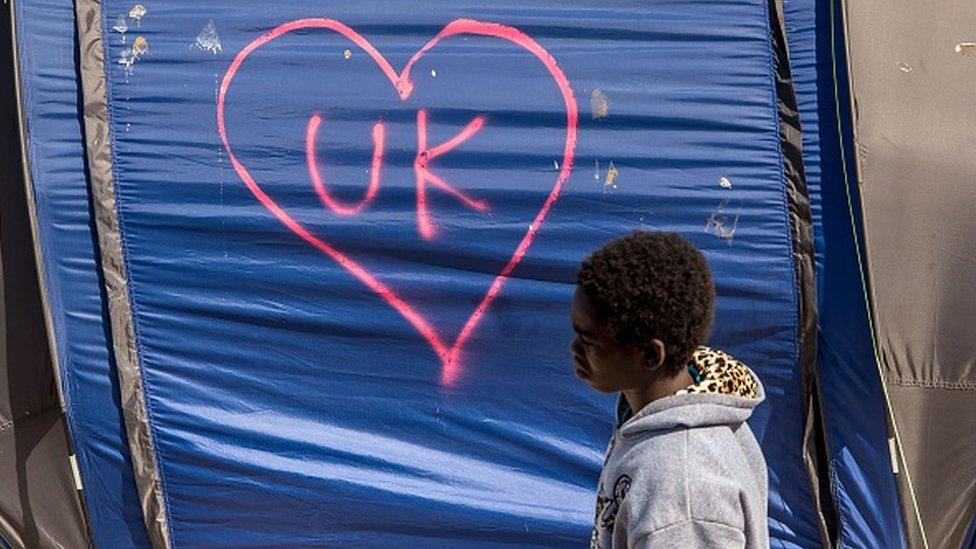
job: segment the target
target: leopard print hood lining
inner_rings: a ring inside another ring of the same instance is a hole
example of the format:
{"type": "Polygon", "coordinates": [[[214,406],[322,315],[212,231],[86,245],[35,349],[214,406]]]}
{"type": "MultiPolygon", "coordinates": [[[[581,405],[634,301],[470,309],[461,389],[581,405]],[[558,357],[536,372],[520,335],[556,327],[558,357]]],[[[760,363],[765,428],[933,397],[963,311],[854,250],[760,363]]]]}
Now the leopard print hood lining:
{"type": "Polygon", "coordinates": [[[722,351],[702,346],[697,349],[694,353],[691,367],[695,368],[701,376],[701,382],[693,384],[675,393],[675,395],[692,394],[721,394],[746,398],[756,398],[758,394],[758,384],[755,374],[744,364],[722,351]]]}

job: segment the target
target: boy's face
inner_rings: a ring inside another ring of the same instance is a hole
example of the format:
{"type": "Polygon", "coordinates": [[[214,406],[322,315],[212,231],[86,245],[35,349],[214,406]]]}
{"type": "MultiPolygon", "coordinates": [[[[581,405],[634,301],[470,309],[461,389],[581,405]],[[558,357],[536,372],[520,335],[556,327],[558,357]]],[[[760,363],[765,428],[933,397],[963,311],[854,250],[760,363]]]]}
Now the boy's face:
{"type": "Polygon", "coordinates": [[[582,288],[577,286],[572,303],[571,318],[576,336],[571,345],[575,375],[600,392],[616,392],[640,387],[647,381],[647,372],[644,353],[639,350],[622,348],[617,342],[608,326],[600,320],[594,304],[582,288]]]}

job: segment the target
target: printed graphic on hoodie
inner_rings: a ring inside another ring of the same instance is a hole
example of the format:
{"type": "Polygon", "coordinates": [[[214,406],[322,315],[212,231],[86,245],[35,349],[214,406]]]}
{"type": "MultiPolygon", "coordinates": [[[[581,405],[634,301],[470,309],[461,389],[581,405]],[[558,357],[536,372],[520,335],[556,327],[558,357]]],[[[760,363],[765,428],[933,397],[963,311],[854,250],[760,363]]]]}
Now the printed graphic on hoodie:
{"type": "MultiPolygon", "coordinates": [[[[612,532],[615,524],[617,515],[624,499],[632,483],[631,477],[627,475],[621,475],[615,482],[611,497],[606,498],[598,495],[596,507],[596,523],[600,526],[593,533],[591,540],[591,548],[595,548],[599,546],[599,528],[612,532]]],[[[602,486],[599,491],[602,495],[602,486]]]]}

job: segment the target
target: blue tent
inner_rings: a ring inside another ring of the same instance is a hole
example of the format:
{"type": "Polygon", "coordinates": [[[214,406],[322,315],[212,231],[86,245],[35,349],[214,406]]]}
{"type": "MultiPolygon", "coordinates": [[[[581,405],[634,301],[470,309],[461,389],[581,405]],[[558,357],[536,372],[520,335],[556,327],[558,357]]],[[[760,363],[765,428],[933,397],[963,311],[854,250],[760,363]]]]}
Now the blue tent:
{"type": "MultiPolygon", "coordinates": [[[[571,376],[568,309],[579,261],[601,243],[636,229],[680,231],[706,252],[719,294],[712,343],[743,359],[763,380],[768,398],[750,421],[770,465],[769,526],[773,547],[898,547],[960,545],[974,515],[972,464],[946,493],[939,473],[918,454],[928,430],[916,414],[922,388],[944,387],[956,414],[974,387],[966,358],[918,368],[895,351],[902,345],[890,288],[906,284],[873,272],[903,244],[876,235],[917,230],[872,222],[894,207],[862,188],[873,112],[850,98],[886,85],[870,71],[869,47],[845,36],[868,32],[880,19],[857,1],[841,6],[824,0],[694,0],[646,4],[620,1],[469,2],[153,2],[14,0],[6,96],[4,192],[3,280],[20,280],[26,294],[5,281],[8,347],[46,358],[39,367],[4,358],[11,396],[18,383],[39,395],[0,407],[0,468],[13,482],[0,490],[0,536],[16,547],[582,546],[589,537],[595,484],[610,426],[612,398],[594,394],[571,376]]],[[[937,444],[959,460],[973,445],[941,430],[937,444]]],[[[963,269],[939,296],[961,295],[976,284],[963,269]]],[[[920,301],[950,315],[949,302],[927,296],[920,301]]],[[[964,234],[971,225],[956,219],[941,234],[964,234]]]]}

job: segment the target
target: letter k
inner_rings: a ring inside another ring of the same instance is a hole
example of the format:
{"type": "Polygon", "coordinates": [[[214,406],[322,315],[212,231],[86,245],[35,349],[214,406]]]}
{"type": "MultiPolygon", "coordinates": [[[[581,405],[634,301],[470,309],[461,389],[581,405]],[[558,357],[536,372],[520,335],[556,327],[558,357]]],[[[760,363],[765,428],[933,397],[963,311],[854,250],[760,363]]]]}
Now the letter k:
{"type": "Polygon", "coordinates": [[[436,158],[456,148],[470,138],[484,126],[485,118],[481,116],[475,118],[456,135],[449,140],[432,148],[428,148],[427,139],[427,121],[428,115],[426,109],[420,109],[417,114],[418,150],[414,163],[414,169],[416,177],[418,225],[419,232],[424,239],[429,240],[435,236],[436,228],[431,219],[427,204],[426,187],[427,183],[437,186],[471,209],[481,212],[490,211],[487,202],[469,197],[449,183],[432,173],[430,169],[430,162],[436,158]]]}

